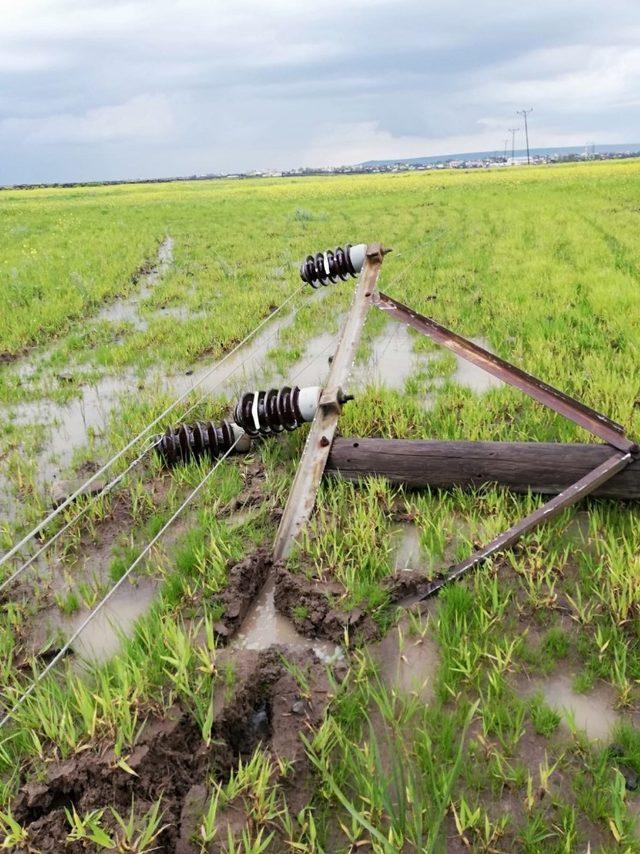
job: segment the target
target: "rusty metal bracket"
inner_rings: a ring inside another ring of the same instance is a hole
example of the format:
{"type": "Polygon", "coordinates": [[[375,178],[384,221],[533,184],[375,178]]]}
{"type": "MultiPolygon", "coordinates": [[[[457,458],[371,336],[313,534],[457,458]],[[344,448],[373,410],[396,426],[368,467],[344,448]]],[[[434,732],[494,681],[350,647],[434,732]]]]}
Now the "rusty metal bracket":
{"type": "Polygon", "coordinates": [[[554,518],[565,509],[573,505],[592,492],[627,466],[632,461],[632,455],[613,451],[611,457],[576,482],[528,515],[480,549],[453,567],[442,577],[433,581],[427,590],[421,594],[417,601],[422,601],[428,598],[452,581],[458,579],[468,571],[477,567],[493,555],[510,547],[526,533],[554,518]]]}
{"type": "Polygon", "coordinates": [[[331,365],[331,370],[306,442],[280,523],[274,544],[274,558],[278,561],[287,557],[302,528],[308,520],[315,504],[318,487],[322,478],[341,410],[342,386],[345,382],[354,361],[364,321],[376,293],[377,281],[384,256],[389,250],[377,243],[367,246],[364,264],[358,280],[350,310],[342,329],[339,341],[331,365]]]}
{"type": "Polygon", "coordinates": [[[457,579],[495,554],[512,546],[521,536],[549,520],[593,491],[632,462],[632,455],[638,451],[638,445],[627,437],[622,426],[600,413],[509,363],[476,344],[454,333],[431,318],[422,315],[383,293],[377,293],[374,298],[374,305],[396,320],[410,326],[458,355],[508,384],[516,387],[543,405],[560,414],[602,439],[617,450],[609,459],[460,563],[453,567],[441,578],[433,582],[419,600],[426,599],[452,581],[457,579]]]}
{"type": "Polygon", "coordinates": [[[508,384],[516,387],[537,401],[567,418],[625,453],[638,451],[638,445],[626,437],[622,426],[600,413],[520,369],[465,338],[456,334],[429,317],[423,316],[383,293],[379,293],[374,302],[377,307],[398,321],[410,326],[458,355],[508,384]]]}

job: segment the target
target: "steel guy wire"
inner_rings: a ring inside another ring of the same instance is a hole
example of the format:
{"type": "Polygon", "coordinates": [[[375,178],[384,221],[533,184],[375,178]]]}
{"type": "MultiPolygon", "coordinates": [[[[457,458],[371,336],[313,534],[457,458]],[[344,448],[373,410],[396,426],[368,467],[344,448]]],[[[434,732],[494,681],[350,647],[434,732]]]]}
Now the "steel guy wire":
{"type": "MultiPolygon", "coordinates": [[[[181,395],[150,423],[120,451],[115,455],[49,515],[0,558],[0,567],[16,554],[24,545],[41,531],[80,495],[83,491],[139,441],[155,426],[249,340],[271,319],[278,313],[306,287],[306,282],[284,300],[282,304],[261,321],[251,332],[220,360],[216,362],[181,395]]],[[[143,459],[155,443],[143,451],[124,472],[93,497],[91,502],[19,568],[0,584],[0,592],[16,578],[65,531],[87,512],[92,503],[119,483],[129,471],[143,459]]],[[[437,238],[433,237],[408,252],[400,253],[395,257],[411,258],[388,284],[393,284],[403,277],[411,265],[412,258],[423,246],[433,242],[437,238]]],[[[212,389],[205,392],[182,414],[181,421],[200,405],[212,389]]],[[[225,379],[247,364],[253,356],[248,355],[246,359],[232,369],[225,379]]],[[[320,353],[295,374],[294,379],[310,364],[325,353],[330,344],[320,353]]],[[[271,341],[278,334],[277,330],[267,341],[271,341]]],[[[223,382],[222,378],[213,388],[217,387],[223,382]]]]}
{"type": "MultiPolygon", "coordinates": [[[[79,513],[68,522],[13,573],[0,584],[0,593],[16,579],[65,532],[84,516],[97,500],[104,495],[109,493],[158,443],[158,439],[152,439],[143,451],[125,470],[91,498],[91,499],[79,513]]],[[[200,397],[183,412],[180,420],[182,421],[210,394],[212,390],[228,380],[233,374],[248,363],[254,357],[250,353],[244,360],[230,370],[228,374],[200,397]]],[[[266,339],[265,344],[271,342],[278,334],[280,330],[276,330],[266,339]]],[[[317,355],[306,362],[296,376],[319,356],[317,355]]],[[[327,345],[320,355],[326,351],[330,345],[327,345]]],[[[197,386],[195,384],[190,387],[189,392],[197,386]]],[[[218,362],[214,367],[216,368],[222,363],[218,362]]]]}
{"type": "MultiPolygon", "coordinates": [[[[149,542],[120,578],[81,623],[43,670],[0,721],[1,730],[26,700],[63,657],[91,621],[111,598],[150,550],[180,514],[197,495],[221,463],[229,456],[240,440],[240,436],[207,473],[160,530],[149,542]]],[[[157,424],[222,364],[228,359],[305,288],[303,284],[259,324],[237,345],[207,371],[142,431],[69,497],[59,507],[0,559],[0,566],[59,514],[84,490],[157,424]]],[[[111,491],[144,457],[156,445],[155,441],[148,445],[128,467],[101,490],[85,508],[66,524],[26,562],[0,585],[0,592],[29,566],[91,507],[95,500],[111,491]]],[[[296,377],[308,366],[312,364],[330,348],[329,343],[322,351],[309,359],[297,373],[296,377]]],[[[204,400],[209,391],[203,395],[183,413],[183,419],[204,400]]],[[[410,260],[388,284],[393,284],[406,273],[410,265],[410,260]]],[[[252,356],[248,357],[230,371],[229,376],[248,362],[252,356]]],[[[403,254],[412,257],[422,245],[413,252],[403,254]]],[[[276,331],[267,341],[275,337],[276,331]]]]}
{"type": "Polygon", "coordinates": [[[12,557],[28,542],[41,531],[86,489],[164,418],[196,388],[200,385],[222,364],[228,359],[303,290],[308,286],[304,284],[295,291],[277,308],[265,318],[237,345],[207,371],[159,415],[152,421],[123,448],[118,452],[83,484],[74,491],[70,496],[1,557],[0,558],[0,567],[12,557]]]}
{"type": "Polygon", "coordinates": [[[82,517],[86,514],[99,498],[109,493],[157,444],[159,440],[153,439],[147,443],[144,449],[129,465],[125,470],[102,488],[99,492],[92,496],[90,501],[70,520],[61,528],[15,571],[0,583],[0,593],[22,574],[42,554],[82,517]]]}
{"type": "Polygon", "coordinates": [[[48,674],[63,657],[91,621],[110,599],[180,514],[197,495],[222,462],[229,456],[242,437],[240,436],[227,451],[205,475],[155,536],[147,544],[121,577],[79,625],[44,669],[33,681],[27,690],[23,692],[11,708],[0,720],[0,730],[14,716],[16,712],[48,674]]]}
{"type": "MultiPolygon", "coordinates": [[[[151,438],[143,451],[125,470],[91,498],[90,502],[72,519],[50,539],[17,570],[0,584],[0,592],[14,580],[61,536],[67,530],[80,518],[84,515],[99,498],[108,493],[158,444],[159,439],[151,438]]],[[[228,374],[204,394],[199,397],[188,409],[183,412],[180,420],[183,421],[193,410],[199,406],[212,390],[222,384],[238,370],[246,365],[252,358],[251,353],[240,363],[233,368],[228,374]]],[[[271,341],[279,334],[277,329],[272,335],[267,338],[265,344],[271,341]]],[[[195,388],[194,384],[191,389],[195,388]]]]}
{"type": "MultiPolygon", "coordinates": [[[[79,519],[87,513],[91,506],[102,496],[109,493],[158,443],[159,439],[151,438],[143,451],[125,470],[91,498],[91,499],[80,512],[52,537],[33,555],[10,576],[0,584],[0,592],[14,580],[26,569],[66,531],[79,519]]],[[[230,370],[226,377],[218,382],[183,412],[180,420],[182,421],[216,388],[231,377],[235,372],[246,365],[252,358],[251,353],[240,363],[230,370]]],[[[277,329],[272,335],[267,338],[265,344],[271,341],[279,334],[277,329]]],[[[190,391],[197,386],[190,386],[190,391]]],[[[216,368],[221,363],[216,363],[216,368]]]]}

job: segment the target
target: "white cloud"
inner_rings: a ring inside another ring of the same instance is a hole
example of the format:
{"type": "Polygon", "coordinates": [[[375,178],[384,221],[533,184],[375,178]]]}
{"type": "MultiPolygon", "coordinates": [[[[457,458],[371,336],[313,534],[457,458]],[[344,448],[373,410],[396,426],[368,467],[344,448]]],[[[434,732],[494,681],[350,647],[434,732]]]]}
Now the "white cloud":
{"type": "Polygon", "coordinates": [[[90,109],[80,116],[69,113],[47,116],[36,119],[9,119],[3,123],[3,131],[18,136],[26,143],[91,143],[124,140],[160,140],[171,134],[175,127],[174,117],[168,99],[161,95],[140,95],[120,104],[90,109]]]}
{"type": "Polygon", "coordinates": [[[42,71],[60,64],[64,63],[64,55],[52,50],[34,49],[27,46],[13,47],[5,45],[0,52],[0,74],[18,74],[42,71]]]}
{"type": "Polygon", "coordinates": [[[501,82],[492,90],[496,97],[507,103],[535,101],[560,110],[580,110],[587,106],[611,107],[637,104],[640,90],[640,48],[619,46],[597,47],[586,45],[573,45],[562,48],[536,51],[521,58],[500,70],[501,82]]]}

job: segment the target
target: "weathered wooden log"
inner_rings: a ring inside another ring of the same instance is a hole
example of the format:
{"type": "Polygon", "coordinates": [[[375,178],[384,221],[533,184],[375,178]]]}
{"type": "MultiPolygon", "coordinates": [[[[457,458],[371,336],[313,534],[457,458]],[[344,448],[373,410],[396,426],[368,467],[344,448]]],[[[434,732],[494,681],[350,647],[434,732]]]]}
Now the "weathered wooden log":
{"type": "MultiPolygon", "coordinates": [[[[578,480],[606,460],[613,452],[611,446],[592,444],[529,443],[417,440],[363,438],[336,438],[333,444],[327,466],[329,472],[354,481],[368,475],[383,476],[393,483],[415,488],[477,487],[491,482],[503,485],[516,492],[534,492],[544,494],[556,494],[578,480]]],[[[636,460],[593,492],[594,496],[640,500],[640,459],[636,460]]]]}

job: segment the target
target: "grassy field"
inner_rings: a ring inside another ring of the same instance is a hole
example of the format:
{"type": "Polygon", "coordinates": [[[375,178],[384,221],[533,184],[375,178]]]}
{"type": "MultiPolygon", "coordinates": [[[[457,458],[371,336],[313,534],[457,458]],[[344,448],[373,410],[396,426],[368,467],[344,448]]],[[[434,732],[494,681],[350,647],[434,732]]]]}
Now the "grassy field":
{"type": "MultiPolygon", "coordinates": [[[[389,582],[407,563],[428,576],[504,529],[541,500],[502,491],[406,493],[376,478],[357,486],[325,480],[311,526],[288,565],[275,571],[275,604],[299,633],[296,649],[244,649],[233,640],[245,608],[258,593],[245,579],[270,573],[264,549],[271,544],[306,433],[303,429],[224,462],[123,587],[115,608],[130,614],[127,635],[97,657],[79,643],[0,731],[0,839],[11,850],[230,851],[637,851],[640,771],[640,513],[635,505],[593,499],[541,529],[461,583],[444,590],[421,614],[396,607],[389,582]],[[325,667],[303,645],[303,638],[339,645],[335,660],[325,667]]],[[[307,362],[319,366],[331,351],[319,335],[336,333],[353,288],[346,282],[321,295],[300,289],[296,263],[308,253],[339,244],[380,240],[395,250],[384,262],[380,288],[623,423],[631,437],[640,435],[640,359],[640,163],[630,161],[472,173],[458,172],[42,190],[0,193],[0,542],[5,550],[51,509],[50,483],[67,477],[80,483],[165,409],[191,376],[199,376],[291,295],[282,326],[269,326],[260,352],[246,352],[260,379],[279,374],[292,382],[307,362]]],[[[17,582],[0,592],[0,709],[9,709],[73,630],[165,524],[208,470],[205,462],[166,471],[149,456],[104,497],[73,503],[45,531],[51,536],[87,508],[17,582]]],[[[359,361],[359,391],[340,419],[342,435],[424,438],[589,441],[589,435],[505,386],[476,390],[461,382],[456,360],[411,333],[411,369],[400,385],[382,381],[368,360],[388,334],[381,314],[367,320],[359,361]]],[[[193,403],[190,419],[219,417],[233,401],[227,384],[201,400],[195,391],[160,425],[172,424],[193,403]]],[[[137,445],[119,459],[109,476],[123,472],[142,449],[137,445]]],[[[21,563],[0,565],[0,583],[21,563]]]]}

